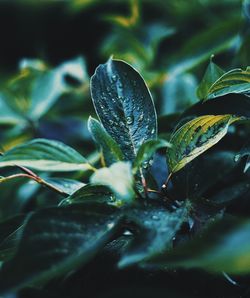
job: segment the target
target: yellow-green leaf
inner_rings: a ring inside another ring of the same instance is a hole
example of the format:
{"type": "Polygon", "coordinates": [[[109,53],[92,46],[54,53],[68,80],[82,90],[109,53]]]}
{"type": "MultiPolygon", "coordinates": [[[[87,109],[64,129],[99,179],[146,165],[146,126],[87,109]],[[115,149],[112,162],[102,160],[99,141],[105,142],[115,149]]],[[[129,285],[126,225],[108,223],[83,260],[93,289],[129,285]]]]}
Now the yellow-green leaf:
{"type": "Polygon", "coordinates": [[[248,95],[250,91],[250,69],[249,67],[245,70],[239,69],[235,69],[228,72],[223,75],[216,81],[214,83],[209,89],[208,92],[207,99],[215,98],[216,97],[225,95],[231,93],[237,93],[244,94],[248,95]]]}
{"type": "Polygon", "coordinates": [[[172,147],[167,150],[167,159],[170,172],[173,173],[178,171],[195,158],[207,150],[221,140],[226,134],[228,130],[229,125],[234,122],[242,118],[229,115],[204,115],[196,118],[188,122],[178,129],[172,136],[170,140],[172,147]]]}

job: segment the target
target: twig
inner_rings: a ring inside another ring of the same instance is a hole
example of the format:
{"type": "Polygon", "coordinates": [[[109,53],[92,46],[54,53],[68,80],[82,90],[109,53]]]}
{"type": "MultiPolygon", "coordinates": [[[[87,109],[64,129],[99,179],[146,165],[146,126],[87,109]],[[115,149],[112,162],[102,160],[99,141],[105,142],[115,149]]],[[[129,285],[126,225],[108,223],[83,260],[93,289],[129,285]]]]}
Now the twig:
{"type": "Polygon", "coordinates": [[[51,184],[47,182],[43,179],[31,171],[32,175],[27,173],[28,172],[31,170],[29,170],[25,168],[25,170],[23,169],[26,173],[21,173],[15,174],[5,177],[1,177],[0,179],[0,183],[3,182],[5,182],[12,179],[19,178],[27,178],[32,180],[56,192],[65,197],[66,197],[69,195],[58,188],[51,184]]]}

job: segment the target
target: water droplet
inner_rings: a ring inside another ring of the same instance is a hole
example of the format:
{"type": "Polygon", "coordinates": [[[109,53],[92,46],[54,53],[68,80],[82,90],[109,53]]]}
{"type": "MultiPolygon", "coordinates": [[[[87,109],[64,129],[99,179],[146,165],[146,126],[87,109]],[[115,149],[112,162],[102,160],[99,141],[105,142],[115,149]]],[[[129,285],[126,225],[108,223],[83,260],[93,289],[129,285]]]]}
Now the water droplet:
{"type": "Polygon", "coordinates": [[[154,134],[155,133],[155,129],[154,128],[151,130],[151,134],[154,134]]]}
{"type": "Polygon", "coordinates": [[[124,100],[123,96],[118,96],[118,99],[122,101],[124,100]]]}
{"type": "Polygon", "coordinates": [[[120,82],[119,81],[118,88],[121,89],[123,88],[123,84],[120,82]]]}
{"type": "Polygon", "coordinates": [[[152,219],[155,220],[159,220],[159,217],[156,215],[152,215],[152,219]]]}
{"type": "Polygon", "coordinates": [[[123,235],[127,236],[131,236],[132,234],[129,230],[125,230],[127,231],[124,231],[123,235]]]}
{"type": "Polygon", "coordinates": [[[112,81],[115,82],[117,81],[117,76],[116,75],[112,75],[112,81]]]}
{"type": "Polygon", "coordinates": [[[107,228],[110,229],[112,229],[114,227],[114,223],[113,222],[108,224],[107,223],[107,228]]]}
{"type": "Polygon", "coordinates": [[[115,202],[115,197],[112,195],[110,195],[109,200],[111,202],[115,202]]]}
{"type": "Polygon", "coordinates": [[[234,160],[235,162],[239,161],[239,160],[241,156],[241,154],[237,154],[236,156],[235,154],[234,160]]]}
{"type": "Polygon", "coordinates": [[[144,114],[142,112],[139,117],[138,121],[142,121],[144,117],[144,114]]]}
{"type": "Polygon", "coordinates": [[[129,125],[133,124],[133,116],[130,116],[126,117],[127,124],[129,125]]]}

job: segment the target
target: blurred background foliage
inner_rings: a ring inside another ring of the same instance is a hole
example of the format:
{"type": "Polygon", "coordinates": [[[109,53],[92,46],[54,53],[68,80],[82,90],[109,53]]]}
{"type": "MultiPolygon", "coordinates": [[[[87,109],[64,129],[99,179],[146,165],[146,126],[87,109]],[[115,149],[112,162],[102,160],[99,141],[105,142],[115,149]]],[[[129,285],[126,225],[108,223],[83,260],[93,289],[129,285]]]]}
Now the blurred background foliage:
{"type": "MultiPolygon", "coordinates": [[[[231,0],[179,0],[173,1],[151,0],[87,0],[53,1],[20,0],[6,1],[1,0],[0,6],[0,147],[2,152],[22,142],[39,137],[59,140],[75,148],[93,162],[99,160],[87,128],[87,120],[89,115],[95,116],[89,92],[89,80],[97,65],[104,62],[110,57],[126,60],[139,70],[146,81],[153,95],[160,121],[160,133],[166,133],[172,120],[182,111],[197,101],[196,89],[211,58],[226,71],[238,67],[245,68],[249,65],[250,51],[250,16],[249,1],[231,0]]],[[[1,220],[20,211],[24,211],[46,204],[55,204],[56,198],[49,200],[46,191],[40,192],[40,187],[25,179],[1,184],[0,213],[1,220]]],[[[10,170],[2,170],[1,176],[10,170]]],[[[81,179],[85,182],[85,177],[82,173],[81,179]]],[[[71,175],[73,179],[80,173],[71,175]]]]}

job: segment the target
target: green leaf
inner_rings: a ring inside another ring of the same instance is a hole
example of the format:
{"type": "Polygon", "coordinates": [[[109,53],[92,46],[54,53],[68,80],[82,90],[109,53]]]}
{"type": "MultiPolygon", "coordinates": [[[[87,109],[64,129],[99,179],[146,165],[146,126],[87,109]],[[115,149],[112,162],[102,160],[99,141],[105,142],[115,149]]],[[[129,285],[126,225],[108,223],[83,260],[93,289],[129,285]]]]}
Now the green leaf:
{"type": "Polygon", "coordinates": [[[163,254],[155,257],[154,259],[150,260],[151,263],[160,267],[174,268],[178,267],[191,268],[202,268],[209,271],[219,272],[223,271],[229,273],[237,274],[250,273],[250,220],[235,219],[229,218],[231,219],[223,219],[214,223],[202,234],[197,236],[191,241],[174,249],[167,254],[163,254]]]}
{"type": "Polygon", "coordinates": [[[92,168],[90,164],[88,164],[87,160],[76,151],[70,147],[62,143],[61,142],[43,139],[35,139],[28,142],[17,146],[4,153],[4,155],[0,157],[0,167],[12,166],[16,165],[28,167],[38,170],[45,171],[69,171],[84,170],[88,170],[92,168]]]}
{"type": "Polygon", "coordinates": [[[169,250],[172,246],[173,238],[185,220],[187,221],[188,209],[185,205],[172,212],[168,211],[165,207],[155,205],[148,205],[135,208],[127,211],[127,221],[131,223],[131,226],[135,225],[134,230],[134,239],[125,251],[118,265],[123,268],[124,267],[150,259],[153,256],[169,250]]]}
{"type": "Polygon", "coordinates": [[[32,215],[26,224],[18,250],[14,258],[10,261],[5,263],[0,271],[0,292],[3,293],[16,290],[28,284],[44,282],[50,279],[75,269],[79,267],[88,261],[97,254],[100,249],[106,244],[115,233],[119,219],[119,214],[117,214],[117,208],[101,204],[80,204],[63,207],[57,207],[40,210],[32,215]]]}
{"type": "Polygon", "coordinates": [[[105,129],[110,135],[120,146],[124,155],[127,160],[134,160],[140,146],[147,140],[156,138],[157,132],[156,113],[152,99],[148,89],[144,81],[138,72],[128,64],[122,61],[110,59],[107,63],[99,66],[91,80],[91,92],[94,105],[97,113],[105,129]]]}
{"type": "Polygon", "coordinates": [[[66,194],[70,195],[77,191],[79,189],[85,186],[85,184],[77,180],[65,178],[58,178],[52,177],[50,178],[45,178],[44,180],[48,183],[54,186],[59,189],[66,194]]]}
{"type": "Polygon", "coordinates": [[[74,78],[80,85],[87,81],[88,79],[85,62],[83,58],[79,57],[73,60],[65,62],[53,69],[49,69],[41,60],[25,59],[20,62],[20,70],[19,74],[7,82],[6,86],[1,94],[1,96],[6,103],[18,116],[35,121],[48,112],[48,111],[56,102],[61,96],[67,93],[76,91],[76,87],[67,83],[66,77],[74,78]]]}
{"type": "Polygon", "coordinates": [[[195,158],[207,150],[218,142],[226,135],[229,125],[234,122],[240,119],[231,115],[204,115],[196,118],[188,122],[181,127],[175,132],[173,134],[170,140],[172,147],[167,150],[167,159],[169,167],[170,172],[173,173],[178,171],[195,158]]]}
{"type": "Polygon", "coordinates": [[[211,60],[207,68],[204,76],[200,84],[197,89],[197,95],[199,99],[206,99],[209,93],[209,91],[211,87],[225,72],[211,60]]]}
{"type": "Polygon", "coordinates": [[[112,205],[116,205],[116,201],[114,196],[110,189],[107,186],[95,184],[88,184],[79,189],[72,194],[61,202],[60,205],[77,204],[87,202],[107,203],[112,205]]]}
{"type": "Polygon", "coordinates": [[[6,261],[10,259],[14,256],[15,253],[20,239],[24,224],[25,220],[27,216],[23,214],[19,215],[17,215],[6,220],[0,223],[0,261],[6,261]]]}
{"type": "Polygon", "coordinates": [[[242,202],[243,198],[247,196],[248,198],[250,191],[250,184],[248,180],[247,180],[235,183],[227,187],[225,187],[210,198],[209,199],[213,204],[224,205],[224,206],[233,202],[237,200],[239,200],[239,202],[242,202]]]}
{"type": "Polygon", "coordinates": [[[100,123],[100,122],[95,119],[91,117],[89,117],[88,124],[88,128],[97,146],[101,148],[101,152],[102,152],[105,164],[105,165],[109,166],[114,163],[118,161],[124,160],[123,155],[121,149],[111,136],[108,134],[100,123]]]}
{"type": "Polygon", "coordinates": [[[107,168],[102,168],[96,171],[91,177],[91,183],[105,185],[109,187],[121,201],[121,203],[127,202],[131,202],[134,198],[135,194],[133,188],[133,183],[134,185],[132,170],[130,162],[118,162],[107,168]]]}
{"type": "Polygon", "coordinates": [[[210,99],[225,95],[232,93],[241,94],[246,94],[246,95],[250,93],[250,67],[249,67],[245,70],[239,69],[235,69],[228,72],[223,75],[218,79],[214,82],[208,90],[207,99],[210,99]]]}
{"type": "Polygon", "coordinates": [[[211,198],[205,194],[212,192],[213,194],[216,188],[219,192],[219,186],[224,187],[228,181],[228,177],[235,171],[238,164],[234,160],[234,152],[230,151],[226,151],[222,150],[224,151],[207,152],[199,156],[194,160],[179,171],[174,175],[171,181],[174,187],[169,191],[172,196],[177,199],[182,199],[187,196],[191,200],[196,199],[200,200],[204,195],[209,202],[211,198]]]}
{"type": "Polygon", "coordinates": [[[0,96],[0,124],[8,124],[17,125],[17,124],[21,125],[25,123],[25,119],[18,113],[11,108],[6,101],[4,96],[1,93],[0,96]]]}
{"type": "Polygon", "coordinates": [[[147,141],[140,147],[136,157],[133,164],[133,168],[134,172],[137,172],[142,165],[146,163],[147,164],[157,150],[161,148],[167,148],[171,147],[171,144],[170,143],[166,141],[161,139],[156,139],[158,140],[151,140],[147,141]]]}

